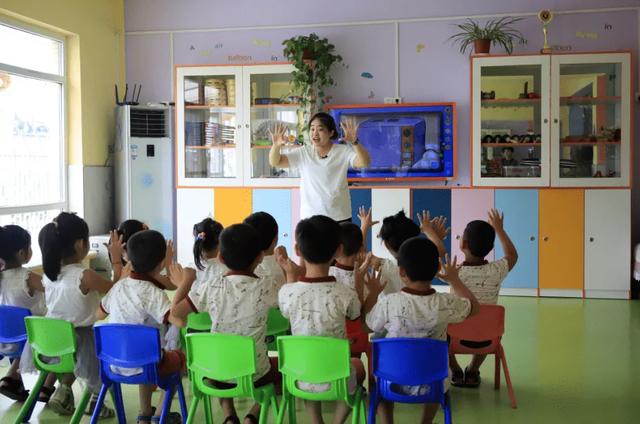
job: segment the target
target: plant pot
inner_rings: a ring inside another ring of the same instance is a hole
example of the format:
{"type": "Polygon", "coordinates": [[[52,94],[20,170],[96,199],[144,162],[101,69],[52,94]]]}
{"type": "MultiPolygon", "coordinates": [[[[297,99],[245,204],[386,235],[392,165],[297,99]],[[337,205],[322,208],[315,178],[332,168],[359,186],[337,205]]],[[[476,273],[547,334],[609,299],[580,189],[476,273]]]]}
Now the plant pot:
{"type": "Polygon", "coordinates": [[[490,39],[480,39],[474,41],[474,50],[476,54],[489,54],[490,51],[491,41],[490,39]]]}

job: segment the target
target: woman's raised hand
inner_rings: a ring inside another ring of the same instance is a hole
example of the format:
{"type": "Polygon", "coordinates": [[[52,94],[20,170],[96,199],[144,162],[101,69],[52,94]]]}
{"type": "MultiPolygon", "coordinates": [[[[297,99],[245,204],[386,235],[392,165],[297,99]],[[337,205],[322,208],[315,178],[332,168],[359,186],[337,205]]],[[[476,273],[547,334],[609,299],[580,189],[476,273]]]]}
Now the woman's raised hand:
{"type": "Polygon", "coordinates": [[[350,143],[354,143],[357,139],[357,130],[359,125],[354,118],[346,118],[343,120],[341,120],[341,127],[343,131],[344,135],[343,139],[350,143]]]}
{"type": "Polygon", "coordinates": [[[268,129],[268,133],[271,138],[273,145],[283,146],[287,143],[288,139],[287,135],[288,129],[286,125],[282,123],[278,122],[274,125],[272,132],[272,128],[268,129]]]}

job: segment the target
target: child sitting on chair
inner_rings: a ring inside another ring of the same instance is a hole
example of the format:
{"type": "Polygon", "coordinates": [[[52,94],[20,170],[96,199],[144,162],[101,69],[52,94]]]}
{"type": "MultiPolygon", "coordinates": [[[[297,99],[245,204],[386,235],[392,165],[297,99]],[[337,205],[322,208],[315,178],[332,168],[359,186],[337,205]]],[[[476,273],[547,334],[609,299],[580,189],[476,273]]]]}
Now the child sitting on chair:
{"type": "Polygon", "coordinates": [[[256,212],[246,217],[243,223],[251,226],[258,232],[259,240],[259,245],[263,253],[263,260],[258,266],[255,271],[256,275],[263,277],[269,277],[273,279],[278,283],[280,288],[284,284],[286,280],[284,272],[276,260],[276,256],[275,252],[277,251],[279,255],[286,255],[286,249],[282,246],[276,247],[278,242],[278,225],[273,216],[265,212],[256,212]]]}
{"type": "Polygon", "coordinates": [[[371,253],[365,256],[362,231],[358,226],[350,222],[339,223],[340,227],[340,241],[342,248],[334,263],[329,270],[329,275],[335,277],[338,283],[341,283],[355,290],[355,283],[354,266],[357,262],[363,270],[367,270],[371,257],[371,253]]]}
{"type": "MultiPolygon", "coordinates": [[[[460,242],[460,247],[466,258],[459,272],[460,278],[465,285],[475,294],[481,304],[496,304],[501,286],[508,273],[516,264],[518,257],[517,251],[503,227],[504,216],[495,209],[490,209],[487,222],[479,220],[469,222],[466,227],[460,242]],[[488,262],[485,258],[493,249],[496,235],[498,236],[504,252],[504,258],[493,262],[488,262]]],[[[487,355],[474,355],[470,364],[463,372],[454,355],[450,355],[450,365],[452,373],[452,384],[457,386],[476,387],[480,386],[480,374],[479,369],[487,355]]]]}
{"type": "MultiPolygon", "coordinates": [[[[404,284],[400,292],[387,295],[377,300],[380,289],[374,289],[380,285],[370,285],[371,292],[365,303],[366,321],[368,327],[375,332],[387,331],[386,337],[413,337],[446,340],[448,324],[459,322],[476,313],[479,307],[478,301],[470,290],[464,286],[458,277],[456,259],[444,265],[443,272],[437,276],[450,284],[453,294],[438,293],[431,286],[432,279],[436,276],[439,265],[439,250],[431,240],[421,237],[413,237],[403,243],[397,251],[397,257],[400,276],[404,284]]],[[[379,408],[383,423],[393,423],[393,402],[381,401],[379,408]]],[[[421,423],[431,423],[438,408],[438,404],[425,404],[421,423]]],[[[421,386],[402,386],[397,389],[406,394],[418,395],[424,390],[421,386]]]]}
{"type": "MultiPolygon", "coordinates": [[[[336,278],[329,275],[329,270],[336,256],[341,256],[340,237],[340,224],[328,217],[317,215],[299,222],[295,230],[296,252],[303,260],[305,274],[297,276],[297,282],[284,285],[279,293],[279,304],[282,315],[290,319],[292,335],[320,336],[346,339],[345,319],[354,320],[361,316],[362,287],[356,286],[356,290],[336,282],[336,278]]],[[[364,379],[364,369],[360,359],[351,358],[352,367],[349,382],[349,391],[355,391],[357,384],[361,384],[364,379]]],[[[314,423],[323,423],[320,401],[305,401],[305,407],[314,423]]],[[[338,402],[333,423],[343,423],[349,414],[349,407],[343,402],[338,402]]],[[[298,387],[302,390],[313,392],[322,392],[329,389],[329,384],[314,384],[299,382],[298,387]]],[[[291,281],[289,269],[286,277],[291,281]]]]}
{"type": "MultiPolygon", "coordinates": [[[[165,291],[165,286],[158,281],[158,275],[165,266],[166,244],[165,240],[161,233],[151,230],[144,230],[136,233],[128,240],[126,248],[128,257],[132,267],[131,275],[116,283],[102,300],[96,314],[97,319],[101,320],[109,316],[109,323],[116,323],[146,325],[150,322],[160,325],[170,323],[178,326],[182,325],[181,321],[170,316],[171,303],[165,291]]],[[[162,410],[163,400],[161,396],[154,416],[151,400],[152,393],[154,389],[153,385],[139,385],[140,399],[140,410],[137,423],[150,423],[158,419],[162,410]]],[[[158,366],[159,376],[167,375],[182,371],[185,366],[185,357],[183,352],[179,350],[163,351],[162,358],[158,366]]],[[[136,375],[140,370],[124,368],[118,368],[116,372],[126,375],[136,375]]],[[[179,413],[170,413],[169,422],[181,423],[179,413]]]]}
{"type": "MultiPolygon", "coordinates": [[[[190,312],[205,311],[209,313],[212,321],[211,331],[215,333],[225,333],[251,337],[255,340],[256,358],[256,373],[254,377],[254,386],[260,387],[274,382],[277,368],[276,361],[270,362],[265,341],[266,336],[268,309],[277,306],[278,284],[273,278],[255,276],[254,271],[263,258],[263,252],[260,245],[258,232],[252,227],[246,224],[235,224],[226,228],[220,235],[220,260],[230,269],[227,273],[210,281],[201,284],[196,291],[190,291],[191,282],[184,279],[184,272],[179,264],[173,264],[171,268],[172,279],[183,281],[173,300],[171,314],[179,319],[185,319],[190,312]]],[[[225,418],[224,424],[240,424],[232,398],[220,400],[225,418]]],[[[258,423],[260,405],[256,403],[245,417],[244,422],[248,424],[258,423]]],[[[216,381],[211,383],[222,390],[235,387],[234,383],[216,381]]]]}

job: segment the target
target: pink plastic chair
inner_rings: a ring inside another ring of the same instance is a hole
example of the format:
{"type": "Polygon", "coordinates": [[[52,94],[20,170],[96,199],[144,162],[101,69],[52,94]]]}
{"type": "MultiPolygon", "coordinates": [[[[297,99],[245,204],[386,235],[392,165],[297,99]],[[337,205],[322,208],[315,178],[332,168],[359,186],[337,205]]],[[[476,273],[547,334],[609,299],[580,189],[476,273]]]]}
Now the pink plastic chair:
{"type": "Polygon", "coordinates": [[[450,354],[480,354],[495,355],[495,381],[494,386],[497,391],[500,387],[500,369],[502,365],[512,408],[517,408],[517,404],[511,381],[504,350],[501,344],[501,338],[504,333],[505,310],[503,306],[499,305],[480,305],[480,310],[478,314],[458,324],[450,324],[448,327],[448,334],[450,339],[449,350],[450,354]],[[487,342],[488,344],[482,347],[471,347],[464,342],[473,342],[476,344],[480,342],[487,342]]]}

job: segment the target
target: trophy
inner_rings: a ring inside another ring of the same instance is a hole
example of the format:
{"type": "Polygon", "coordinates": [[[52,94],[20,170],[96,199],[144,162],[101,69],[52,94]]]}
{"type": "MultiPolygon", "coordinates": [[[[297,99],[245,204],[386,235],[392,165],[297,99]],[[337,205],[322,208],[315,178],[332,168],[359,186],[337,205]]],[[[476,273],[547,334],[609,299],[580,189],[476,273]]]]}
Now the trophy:
{"type": "Polygon", "coordinates": [[[543,24],[544,44],[541,50],[541,54],[550,54],[552,50],[548,44],[548,26],[553,18],[553,13],[549,10],[541,10],[538,14],[538,18],[543,24]]]}

